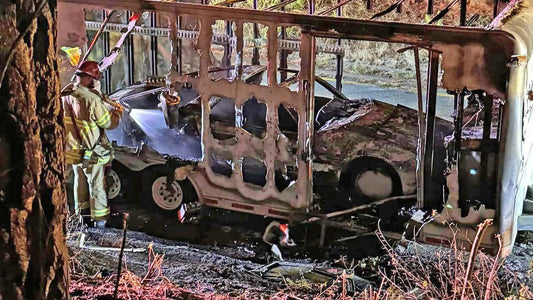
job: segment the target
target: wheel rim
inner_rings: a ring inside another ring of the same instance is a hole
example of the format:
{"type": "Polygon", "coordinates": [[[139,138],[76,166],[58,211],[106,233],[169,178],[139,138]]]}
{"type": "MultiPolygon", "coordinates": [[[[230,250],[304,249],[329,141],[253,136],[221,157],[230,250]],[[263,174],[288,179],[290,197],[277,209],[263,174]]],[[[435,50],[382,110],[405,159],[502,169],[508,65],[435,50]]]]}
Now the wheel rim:
{"type": "Polygon", "coordinates": [[[181,186],[178,181],[173,181],[170,189],[167,189],[167,176],[162,176],[153,181],[152,188],[152,197],[156,205],[161,208],[165,210],[174,210],[178,208],[182,202],[183,198],[183,191],[181,186]]]}
{"type": "Polygon", "coordinates": [[[116,198],[120,194],[121,188],[121,181],[119,176],[114,170],[110,170],[106,178],[107,191],[107,195],[108,199],[112,199],[116,198]]]}
{"type": "Polygon", "coordinates": [[[381,199],[385,198],[389,196],[393,193],[393,189],[394,185],[392,179],[389,175],[382,173],[376,170],[366,170],[358,175],[355,179],[354,185],[362,194],[370,198],[375,199],[381,199]]]}

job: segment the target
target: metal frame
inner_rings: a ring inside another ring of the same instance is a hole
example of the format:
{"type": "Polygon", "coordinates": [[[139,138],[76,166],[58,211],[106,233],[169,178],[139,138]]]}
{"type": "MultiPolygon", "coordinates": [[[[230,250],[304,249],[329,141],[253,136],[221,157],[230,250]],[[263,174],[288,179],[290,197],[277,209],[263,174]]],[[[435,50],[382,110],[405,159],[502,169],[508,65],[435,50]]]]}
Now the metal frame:
{"type": "MultiPolygon", "coordinates": [[[[424,188],[424,200],[432,198],[433,180],[434,173],[433,170],[434,163],[433,159],[434,147],[434,142],[436,107],[437,90],[440,53],[433,51],[429,51],[429,56],[428,75],[426,95],[426,118],[425,123],[426,127],[425,131],[424,170],[424,180],[423,184],[424,188]]],[[[423,205],[426,205],[425,200],[423,205]]]]}
{"type": "MultiPolygon", "coordinates": [[[[151,74],[154,75],[158,75],[157,66],[157,36],[150,36],[151,54],[151,74]]],[[[154,11],[150,14],[150,21],[151,27],[156,27],[157,17],[154,11]]]]}
{"type": "MultiPolygon", "coordinates": [[[[194,15],[206,25],[218,18],[234,20],[241,29],[237,32],[236,49],[242,49],[244,42],[242,38],[242,22],[267,23],[269,29],[269,64],[268,68],[269,86],[250,89],[237,80],[233,82],[222,81],[212,82],[207,76],[209,58],[205,54],[213,39],[210,30],[204,30],[197,38],[202,50],[200,77],[191,81],[196,88],[201,89],[204,84],[210,85],[201,91],[203,107],[202,117],[204,153],[209,153],[210,149],[220,149],[222,145],[210,138],[208,98],[213,94],[234,98],[239,106],[253,93],[271,104],[285,103],[294,95],[276,86],[276,52],[279,47],[273,29],[277,26],[302,26],[302,49],[303,53],[302,68],[297,101],[298,111],[301,117],[299,125],[299,138],[304,139],[298,144],[300,161],[305,161],[306,170],[298,170],[309,176],[311,169],[311,157],[312,121],[308,127],[304,120],[311,120],[314,108],[312,89],[314,37],[339,38],[404,43],[430,49],[429,90],[427,95],[426,150],[432,141],[434,114],[439,58],[442,52],[442,68],[445,72],[442,81],[445,88],[451,90],[462,90],[465,86],[470,89],[482,89],[503,99],[509,99],[506,109],[515,112],[520,104],[524,71],[520,68],[508,70],[506,64],[516,50],[513,35],[502,31],[403,24],[283,13],[237,9],[145,0],[124,0],[111,3],[101,0],[66,0],[71,2],[89,5],[107,5],[129,10],[156,10],[174,14],[194,15]],[[483,56],[470,57],[470,53],[477,55],[476,49],[484,49],[483,56]],[[273,101],[268,99],[274,93],[283,97],[273,101]],[[486,69],[465,68],[473,63],[486,69]],[[511,83],[507,90],[508,78],[511,83]]],[[[511,157],[518,150],[513,148],[513,144],[519,143],[519,135],[512,129],[520,126],[520,118],[515,115],[505,115],[501,147],[505,152],[505,168],[499,162],[499,179],[507,186],[500,187],[501,197],[513,202],[512,207],[502,202],[500,231],[503,235],[504,245],[508,246],[514,238],[516,227],[510,218],[514,218],[521,207],[516,201],[522,193],[516,192],[518,168],[520,153],[511,157]]],[[[215,179],[215,183],[223,187],[234,187],[244,195],[261,203],[262,199],[280,196],[271,191],[273,174],[269,174],[266,190],[251,190],[238,180],[215,179]]],[[[306,199],[287,201],[293,208],[309,208],[312,183],[311,177],[307,177],[310,183],[298,189],[306,199]]],[[[243,146],[224,148],[232,150],[234,160],[242,157],[245,152],[256,147],[257,140],[244,138],[242,134],[243,146]]],[[[276,152],[275,142],[269,141],[260,146],[271,152],[276,152]]],[[[276,120],[275,110],[269,109],[267,125],[276,120]]],[[[266,163],[271,170],[273,156],[266,156],[266,163]]],[[[432,163],[429,158],[424,161],[430,172],[432,163]]],[[[428,0],[428,11],[433,2],[428,0]]],[[[275,128],[269,128],[269,133],[275,132],[275,128]]],[[[238,125],[238,135],[242,132],[238,125]]],[[[209,166],[204,165],[205,169],[209,171],[209,166]]],[[[426,151],[426,158],[431,156],[426,151]]]]}
{"type": "MultiPolygon", "coordinates": [[[[134,55],[134,47],[133,38],[130,34],[127,38],[126,43],[126,52],[128,67],[128,84],[131,85],[135,82],[134,76],[135,72],[134,55]]],[[[132,11],[127,11],[127,15],[128,21],[132,15],[132,11]]]]}
{"type": "MultiPolygon", "coordinates": [[[[198,16],[201,28],[196,48],[201,52],[199,77],[190,79],[195,89],[201,96],[202,108],[202,144],[203,160],[201,166],[210,182],[220,187],[237,190],[243,196],[259,201],[276,199],[297,209],[308,209],[312,200],[312,185],[310,149],[313,131],[314,109],[313,84],[314,72],[314,38],[302,33],[300,55],[302,61],[299,76],[299,92],[293,92],[277,84],[276,79],[278,46],[277,37],[277,23],[263,22],[268,28],[268,86],[252,86],[240,80],[242,71],[242,60],[237,59],[236,79],[231,82],[225,80],[213,81],[208,77],[208,69],[210,65],[210,49],[212,41],[212,30],[211,26],[220,16],[198,16]],[[231,145],[223,144],[212,135],[210,124],[210,99],[214,96],[230,98],[235,100],[236,115],[235,134],[235,143],[231,145]],[[262,139],[256,138],[242,129],[242,105],[252,95],[267,105],[266,125],[266,137],[262,139]],[[293,107],[300,116],[298,127],[298,148],[294,158],[283,145],[283,135],[278,127],[277,107],[282,104],[293,107]],[[243,181],[243,168],[242,163],[245,156],[263,161],[267,169],[266,184],[263,188],[252,187],[243,181]],[[294,190],[278,191],[275,185],[274,173],[280,163],[285,164],[295,164],[298,168],[298,178],[294,184],[294,190]],[[212,163],[211,158],[215,151],[222,153],[231,153],[235,170],[229,179],[215,173],[211,168],[212,163]]],[[[225,20],[236,23],[236,53],[242,53],[243,45],[243,23],[251,21],[245,18],[233,19],[227,16],[225,20]]],[[[245,207],[242,203],[238,207],[245,207]]]]}
{"type": "MultiPolygon", "coordinates": [[[[168,28],[136,26],[132,33],[133,34],[146,35],[154,37],[168,37],[169,32],[168,28]]],[[[320,52],[338,55],[344,55],[344,49],[336,45],[322,44],[317,44],[317,51],[320,52]]],[[[291,51],[299,51],[300,47],[300,41],[279,39],[278,41],[280,49],[291,51]]],[[[197,40],[198,38],[199,32],[179,29],[177,35],[178,39],[184,39],[197,40]]],[[[224,45],[233,44],[232,38],[226,35],[213,34],[213,44],[224,45]]],[[[127,28],[127,24],[108,23],[103,32],[119,32],[125,28],[127,28]]],[[[85,21],[87,30],[98,30],[102,22],[92,21],[85,21]]],[[[244,46],[258,48],[266,46],[253,40],[244,40],[244,46]]]]}

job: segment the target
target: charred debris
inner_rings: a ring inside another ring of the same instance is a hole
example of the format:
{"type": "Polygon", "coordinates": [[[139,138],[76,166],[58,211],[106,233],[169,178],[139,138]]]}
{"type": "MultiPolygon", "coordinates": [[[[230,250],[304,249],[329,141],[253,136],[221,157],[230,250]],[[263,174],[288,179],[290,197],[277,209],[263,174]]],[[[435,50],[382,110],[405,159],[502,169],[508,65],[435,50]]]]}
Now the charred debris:
{"type": "MultiPolygon", "coordinates": [[[[457,224],[466,241],[477,233],[472,227],[488,218],[495,220],[481,245],[488,249],[498,249],[495,233],[504,234],[504,245],[512,245],[516,230],[513,218],[499,219],[498,211],[507,209],[499,183],[505,137],[504,107],[509,98],[510,69],[524,62],[514,54],[515,41],[511,36],[512,16],[495,18],[491,29],[467,28],[465,1],[454,1],[429,23],[437,22],[458,4],[461,27],[445,27],[351,19],[322,16],[341,8],[348,0],[316,16],[312,4],[308,15],[274,12],[278,6],[262,11],[192,4],[151,1],[124,1],[111,8],[127,11],[144,11],[142,23],[128,29],[150,44],[152,74],[165,74],[134,85],[138,65],[133,63],[133,49],[129,50],[123,73],[130,83],[110,95],[125,107],[126,114],[120,127],[108,133],[115,144],[117,181],[125,174],[133,178],[152,178],[168,188],[161,198],[151,195],[155,204],[175,214],[184,207],[194,207],[189,213],[203,206],[267,216],[292,224],[318,224],[318,246],[328,242],[326,227],[340,228],[358,235],[374,232],[379,220],[388,237],[401,238],[405,222],[422,229],[417,237],[424,242],[441,244],[452,235],[448,223],[457,224]],[[340,40],[352,40],[408,45],[400,52],[411,51],[415,55],[418,95],[414,107],[362,97],[348,97],[342,91],[344,49],[340,40]],[[322,52],[336,56],[337,66],[334,85],[314,73],[316,54],[322,52]],[[453,98],[451,113],[442,118],[437,111],[438,88],[444,88],[453,98]],[[168,70],[158,70],[157,40],[168,36],[168,70]],[[420,71],[419,49],[428,53],[426,75],[420,71]],[[167,16],[170,23],[155,18],[155,13],[167,16]]],[[[101,28],[107,37],[128,27],[119,21],[106,23],[96,17],[85,22],[80,32],[101,28]]],[[[404,1],[398,1],[375,17],[401,10],[404,1]]],[[[108,73],[105,88],[111,93],[117,79],[108,73]]],[[[60,3],[72,10],[81,1],[67,0],[60,3]]],[[[104,7],[102,1],[92,0],[82,4],[104,7]]],[[[432,1],[428,1],[427,13],[433,13],[432,1]]],[[[519,4],[508,5],[519,11],[519,4]]]]}

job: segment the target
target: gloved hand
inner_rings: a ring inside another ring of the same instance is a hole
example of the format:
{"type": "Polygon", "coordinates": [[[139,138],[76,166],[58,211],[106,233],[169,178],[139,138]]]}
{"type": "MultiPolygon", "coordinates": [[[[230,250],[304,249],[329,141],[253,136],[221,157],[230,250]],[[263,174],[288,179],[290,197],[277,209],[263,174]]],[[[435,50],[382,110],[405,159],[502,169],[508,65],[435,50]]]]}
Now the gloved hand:
{"type": "Polygon", "coordinates": [[[122,109],[116,108],[114,107],[111,111],[111,113],[117,115],[121,118],[123,117],[123,114],[124,110],[122,109]]]}

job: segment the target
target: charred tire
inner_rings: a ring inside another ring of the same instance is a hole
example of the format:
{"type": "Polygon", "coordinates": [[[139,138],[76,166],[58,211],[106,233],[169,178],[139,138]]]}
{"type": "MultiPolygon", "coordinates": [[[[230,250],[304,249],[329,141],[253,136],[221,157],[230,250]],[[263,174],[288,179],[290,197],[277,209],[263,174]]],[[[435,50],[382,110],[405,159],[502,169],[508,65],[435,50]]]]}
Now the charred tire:
{"type": "Polygon", "coordinates": [[[170,187],[167,189],[167,175],[169,174],[169,170],[163,166],[154,166],[144,171],[142,175],[142,187],[141,202],[150,208],[154,208],[160,213],[167,216],[177,217],[177,213],[182,203],[193,202],[196,198],[196,194],[194,189],[190,182],[186,179],[182,181],[173,180],[170,187]]]}
{"type": "Polygon", "coordinates": [[[129,180],[131,173],[124,165],[117,161],[113,161],[110,169],[106,172],[105,185],[106,189],[107,197],[109,201],[115,201],[121,199],[125,199],[127,188],[129,184],[129,180]]]}
{"type": "Polygon", "coordinates": [[[401,180],[394,168],[384,161],[380,159],[371,157],[365,157],[352,160],[347,166],[340,179],[340,184],[349,191],[352,202],[358,203],[362,202],[367,203],[390,197],[402,195],[402,189],[401,180]]]}

